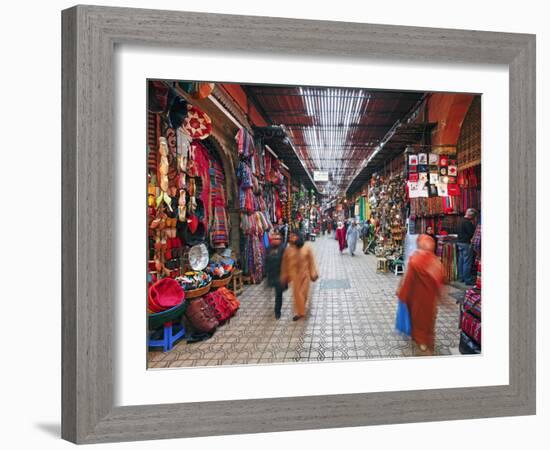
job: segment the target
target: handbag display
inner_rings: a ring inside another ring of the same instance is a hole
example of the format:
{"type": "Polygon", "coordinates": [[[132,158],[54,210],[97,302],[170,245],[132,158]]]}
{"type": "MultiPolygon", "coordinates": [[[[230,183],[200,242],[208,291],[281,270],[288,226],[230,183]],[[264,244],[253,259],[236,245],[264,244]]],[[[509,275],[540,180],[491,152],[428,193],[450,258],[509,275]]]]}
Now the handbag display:
{"type": "Polygon", "coordinates": [[[204,299],[209,305],[212,309],[217,320],[220,325],[226,322],[232,317],[233,313],[233,308],[219,291],[214,291],[206,295],[204,299]]]}
{"type": "Polygon", "coordinates": [[[223,295],[224,298],[229,305],[232,311],[232,315],[234,315],[239,308],[240,306],[240,302],[234,293],[234,292],[229,289],[225,287],[220,287],[217,292],[223,295]]]}
{"type": "Polygon", "coordinates": [[[212,333],[219,325],[219,323],[215,316],[214,312],[208,303],[201,297],[191,300],[187,309],[185,315],[195,330],[202,333],[212,333]]]}

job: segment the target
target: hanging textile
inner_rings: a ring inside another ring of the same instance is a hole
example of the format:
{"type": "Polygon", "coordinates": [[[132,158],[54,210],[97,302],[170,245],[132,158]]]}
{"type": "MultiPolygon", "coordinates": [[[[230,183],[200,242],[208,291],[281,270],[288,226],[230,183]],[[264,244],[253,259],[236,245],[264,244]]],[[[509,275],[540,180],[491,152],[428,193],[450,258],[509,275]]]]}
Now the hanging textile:
{"type": "Polygon", "coordinates": [[[369,219],[370,217],[370,206],[366,196],[361,196],[359,200],[359,216],[361,221],[365,221],[369,219]]]}
{"type": "Polygon", "coordinates": [[[443,236],[438,238],[436,254],[440,259],[444,268],[445,282],[456,281],[458,276],[457,261],[457,254],[456,239],[449,236],[443,236]]]}
{"type": "Polygon", "coordinates": [[[191,145],[191,151],[193,163],[197,174],[200,179],[202,186],[197,186],[195,179],[195,183],[198,192],[200,189],[199,197],[205,207],[203,222],[206,228],[208,226],[210,214],[212,213],[211,209],[210,198],[210,157],[207,149],[199,140],[194,140],[191,145]]]}
{"type": "Polygon", "coordinates": [[[237,170],[237,178],[239,186],[240,227],[241,235],[241,265],[244,274],[251,277],[252,281],[256,283],[263,279],[265,271],[265,256],[264,233],[271,228],[271,223],[274,219],[275,197],[266,180],[265,167],[272,167],[272,160],[265,164],[265,155],[259,152],[251,135],[244,129],[240,129],[236,136],[238,150],[240,161],[237,170]]]}
{"type": "Polygon", "coordinates": [[[210,222],[210,242],[213,247],[226,247],[229,242],[229,225],[226,211],[225,188],[225,178],[222,166],[216,161],[211,161],[210,175],[211,187],[211,210],[212,212],[210,222]]]}
{"type": "Polygon", "coordinates": [[[480,175],[480,166],[474,166],[459,172],[458,177],[458,184],[460,187],[460,194],[459,198],[460,204],[460,211],[464,212],[469,208],[474,208],[479,211],[481,208],[481,186],[478,174],[480,175]]]}
{"type": "Polygon", "coordinates": [[[255,151],[255,147],[253,138],[247,130],[242,127],[238,132],[236,136],[238,151],[239,156],[245,159],[249,159],[255,151]]]}

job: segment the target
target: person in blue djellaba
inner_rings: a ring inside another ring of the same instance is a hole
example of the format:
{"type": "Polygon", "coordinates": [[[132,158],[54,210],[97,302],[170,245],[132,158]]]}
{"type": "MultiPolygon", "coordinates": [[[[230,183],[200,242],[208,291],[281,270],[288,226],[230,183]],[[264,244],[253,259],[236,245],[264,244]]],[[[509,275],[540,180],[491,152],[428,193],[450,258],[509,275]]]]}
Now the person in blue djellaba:
{"type": "Polygon", "coordinates": [[[347,231],[346,235],[346,239],[348,244],[349,251],[351,256],[354,256],[356,248],[357,241],[359,236],[359,229],[355,220],[353,220],[347,231]]]}
{"type": "Polygon", "coordinates": [[[273,287],[275,291],[275,317],[278,321],[281,316],[281,312],[283,297],[284,285],[283,287],[280,281],[281,267],[283,255],[285,250],[281,232],[275,231],[270,234],[270,243],[269,247],[266,251],[266,273],[268,286],[273,287]]]}

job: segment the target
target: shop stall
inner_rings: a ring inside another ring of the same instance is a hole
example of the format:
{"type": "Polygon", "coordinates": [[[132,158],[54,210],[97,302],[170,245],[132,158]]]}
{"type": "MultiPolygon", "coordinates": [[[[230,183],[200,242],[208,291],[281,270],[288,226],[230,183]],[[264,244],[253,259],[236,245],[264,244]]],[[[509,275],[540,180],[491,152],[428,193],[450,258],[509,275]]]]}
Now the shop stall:
{"type": "Polygon", "coordinates": [[[465,213],[468,208],[475,208],[479,213],[481,204],[479,179],[477,175],[480,166],[459,170],[456,147],[439,147],[426,150],[417,151],[411,148],[408,157],[407,173],[408,173],[407,187],[409,199],[409,233],[414,234],[425,233],[429,226],[436,235],[437,247],[436,252],[444,266],[446,282],[456,281],[458,274],[457,265],[457,228],[465,213]]]}
{"type": "MultiPolygon", "coordinates": [[[[211,134],[213,124],[209,116],[181,94],[175,86],[159,81],[150,81],[148,88],[147,147],[147,174],[148,302],[149,323],[159,325],[164,320],[180,324],[182,315],[187,315],[189,329],[205,331],[207,319],[200,326],[198,316],[193,314],[195,302],[207,302],[212,291],[227,285],[235,265],[229,246],[230,223],[227,211],[226,179],[221,161],[211,134]],[[190,303],[183,307],[184,302],[190,303]]],[[[150,342],[160,343],[165,351],[174,344],[174,339],[193,334],[162,330],[150,329],[150,342]],[[158,338],[159,333],[164,333],[164,337],[158,338]]],[[[207,94],[207,87],[202,86],[182,86],[189,89],[190,96],[197,99],[207,94]]],[[[218,309],[223,306],[221,301],[210,301],[212,320],[219,313],[218,309]]],[[[215,294],[217,299],[221,299],[221,294],[215,294]]]]}
{"type": "Polygon", "coordinates": [[[237,177],[239,185],[239,196],[241,240],[241,265],[245,277],[253,283],[258,283],[263,279],[265,271],[265,253],[267,241],[267,232],[272,227],[264,194],[265,185],[262,181],[262,171],[265,167],[262,154],[255,144],[253,136],[246,129],[241,128],[236,136],[239,161],[237,172],[237,177]]]}
{"type": "Polygon", "coordinates": [[[379,257],[389,258],[393,260],[398,260],[402,259],[404,251],[404,240],[406,229],[405,225],[406,199],[406,192],[404,180],[401,175],[396,175],[388,179],[381,175],[373,175],[371,179],[368,194],[370,218],[374,223],[374,233],[376,245],[375,250],[375,254],[379,257]]]}

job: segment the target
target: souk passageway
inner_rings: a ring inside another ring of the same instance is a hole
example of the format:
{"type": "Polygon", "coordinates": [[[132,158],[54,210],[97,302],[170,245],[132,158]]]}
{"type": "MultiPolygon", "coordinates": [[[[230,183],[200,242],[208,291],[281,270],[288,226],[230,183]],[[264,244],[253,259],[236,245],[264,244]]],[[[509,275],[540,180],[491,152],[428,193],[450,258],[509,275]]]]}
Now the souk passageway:
{"type": "Polygon", "coordinates": [[[179,367],[308,362],[471,354],[481,354],[482,207],[481,200],[481,96],[467,93],[392,91],[359,87],[325,87],[149,80],[147,86],[147,249],[147,368],[152,369],[179,367]],[[283,253],[276,251],[279,239],[284,243],[302,238],[315,256],[319,278],[309,271],[310,254],[289,243],[284,255],[293,254],[292,274],[309,273],[284,291],[280,319],[275,315],[275,285],[289,281],[280,276],[283,253]],[[334,232],[339,226],[341,246],[358,241],[355,257],[340,251],[334,232]],[[308,288],[304,280],[311,280],[307,314],[302,318],[301,298],[308,288]],[[294,298],[293,288],[305,285],[294,298]],[[352,235],[342,234],[343,228],[353,230],[352,235]],[[363,241],[369,246],[363,253],[363,241]]]}

